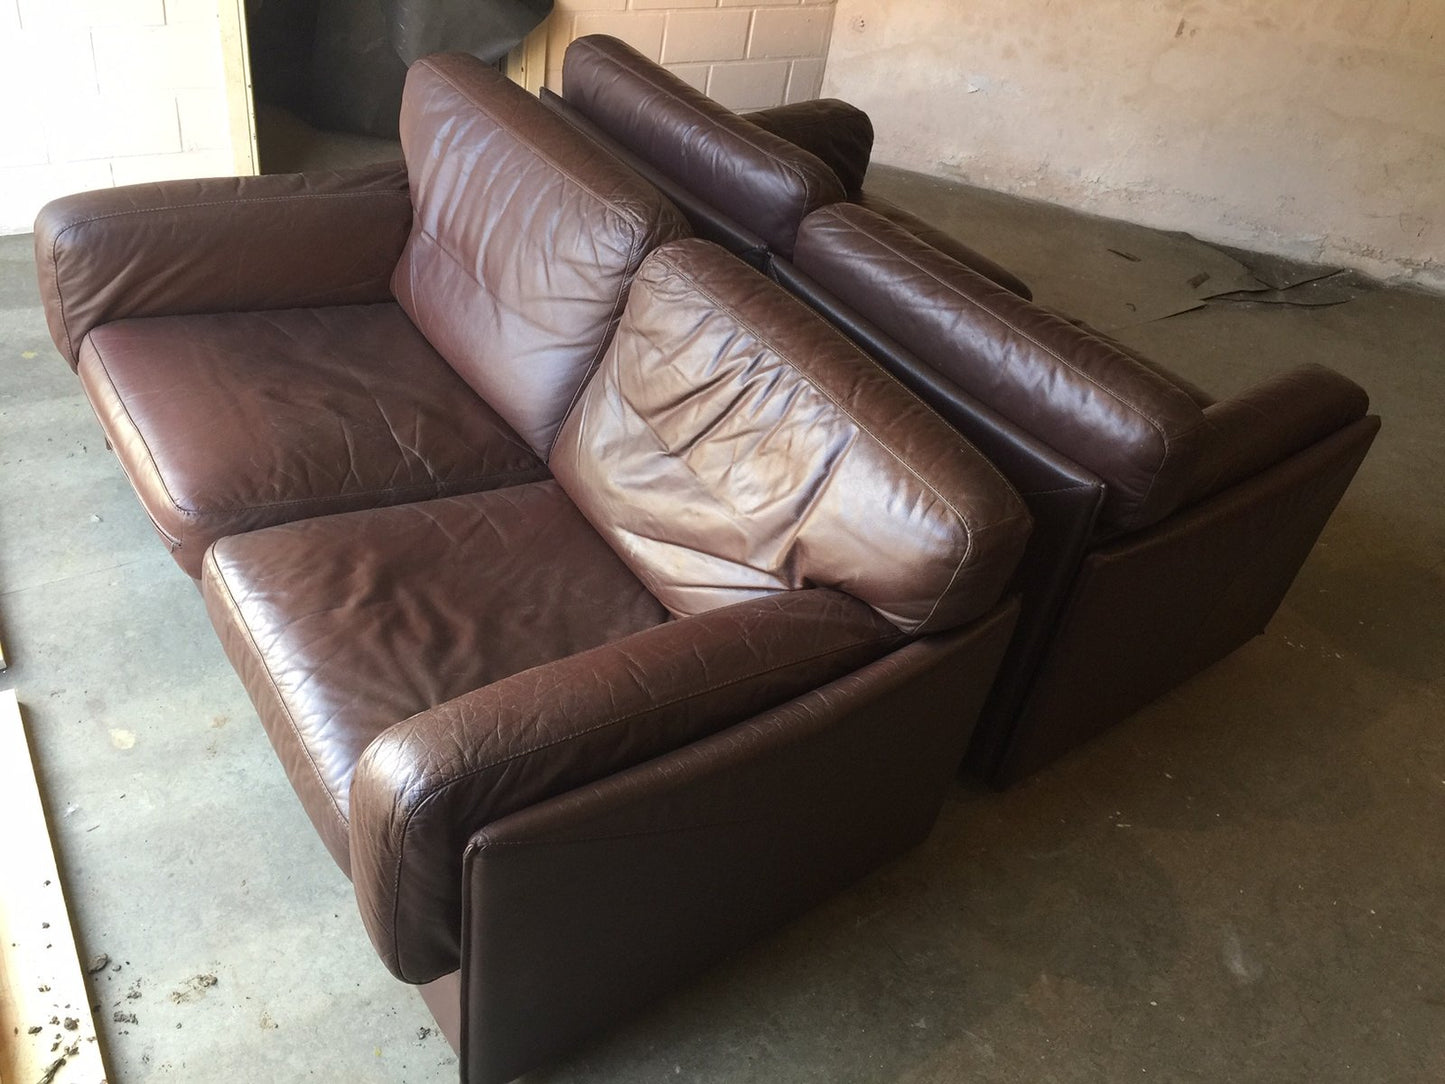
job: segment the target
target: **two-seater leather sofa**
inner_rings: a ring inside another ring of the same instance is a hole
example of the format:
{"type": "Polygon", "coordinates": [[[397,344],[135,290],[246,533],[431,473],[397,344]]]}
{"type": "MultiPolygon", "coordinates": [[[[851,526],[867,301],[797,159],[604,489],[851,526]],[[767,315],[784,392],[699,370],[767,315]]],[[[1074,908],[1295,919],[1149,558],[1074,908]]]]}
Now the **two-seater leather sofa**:
{"type": "Polygon", "coordinates": [[[1379,426],[1362,388],[1324,366],[1302,365],[1221,402],[1166,368],[1087,327],[1031,303],[1028,288],[993,260],[862,191],[873,134],[866,117],[847,103],[827,101],[762,115],[733,113],[615,39],[597,36],[572,42],[564,61],[562,95],[548,104],[667,192],[699,231],[731,247],[826,316],[944,415],[1009,477],[1029,505],[1036,527],[1012,586],[1024,600],[1019,626],[967,755],[969,769],[1000,785],[1020,778],[1137,710],[1264,630],[1373,441],[1379,426]]]}
{"type": "Polygon", "coordinates": [[[697,238],[658,191],[485,65],[457,56],[425,59],[409,74],[401,119],[405,167],[340,174],[166,183],[70,197],[44,209],[35,245],[47,315],[142,503],[183,569],[200,578],[206,608],[298,795],[330,853],[353,882],[365,926],[385,966],[421,992],[460,1053],[464,1080],[501,1082],[557,1056],[585,1036],[920,840],[935,818],[1013,629],[1018,601],[1005,591],[1031,529],[1025,504],[987,459],[822,319],[735,257],[697,238]]]}

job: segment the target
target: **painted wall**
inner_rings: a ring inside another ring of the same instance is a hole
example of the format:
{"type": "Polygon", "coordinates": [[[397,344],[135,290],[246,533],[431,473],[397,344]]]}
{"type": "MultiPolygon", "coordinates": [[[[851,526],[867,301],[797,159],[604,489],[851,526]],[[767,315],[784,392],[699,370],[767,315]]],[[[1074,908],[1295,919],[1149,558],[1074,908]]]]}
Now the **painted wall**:
{"type": "Polygon", "coordinates": [[[850,100],[870,112],[878,132],[875,160],[1209,239],[1310,260],[1356,267],[1376,276],[1445,289],[1445,2],[1438,0],[1125,0],[839,0],[822,93],[850,100]]]}
{"type": "Polygon", "coordinates": [[[217,0],[0,0],[0,233],[29,232],[38,208],[51,198],[75,191],[170,178],[232,174],[235,168],[217,0]]]}
{"type": "Polygon", "coordinates": [[[547,26],[546,85],[560,92],[562,59],[568,42],[594,32],[616,36],[732,109],[755,109],[818,97],[834,14],[834,0],[557,0],[547,26]]]}

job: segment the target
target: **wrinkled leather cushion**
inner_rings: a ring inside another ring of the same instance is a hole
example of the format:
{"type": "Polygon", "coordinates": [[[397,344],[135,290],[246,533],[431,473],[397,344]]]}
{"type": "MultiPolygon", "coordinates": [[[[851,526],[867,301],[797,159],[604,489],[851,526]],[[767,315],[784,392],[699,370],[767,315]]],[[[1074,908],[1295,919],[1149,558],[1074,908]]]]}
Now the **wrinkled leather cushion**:
{"type": "Polygon", "coordinates": [[[412,231],[392,281],[396,298],[436,349],[544,459],[562,419],[614,330],[629,282],[643,256],[659,242],[688,233],[680,214],[653,188],[577,133],[536,99],[472,56],[454,54],[431,57],[414,64],[408,75],[400,123],[414,206],[412,231]]]}
{"type": "Polygon", "coordinates": [[[868,114],[848,103],[837,99],[814,99],[742,114],[744,119],[813,154],[827,165],[838,178],[848,199],[857,200],[861,195],[874,141],[874,130],[868,114]]]}
{"type": "Polygon", "coordinates": [[[732,256],[704,241],[690,240],[663,246],[643,265],[612,348],[565,425],[549,465],[560,483],[654,594],[676,615],[696,614],[754,596],[807,586],[836,587],[866,602],[905,632],[925,632],[959,625],[993,606],[1017,560],[1029,529],[1029,515],[1008,482],[951,428],[802,304],[732,256]]]}
{"type": "Polygon", "coordinates": [[[79,371],[86,393],[144,506],[188,573],[199,577],[203,552],[216,538],[308,516],[439,496],[544,478],[546,469],[514,432],[440,359],[393,302],[373,305],[121,320],[95,329],[84,343],[79,371]]]}
{"type": "Polygon", "coordinates": [[[572,41],[564,56],[562,97],[596,125],[663,174],[764,239],[777,253],[790,254],[799,223],[813,209],[845,198],[842,182],[823,161],[787,140],[767,132],[703,94],[618,40],[597,34],[572,41]]]}
{"type": "Polygon", "coordinates": [[[1006,268],[917,216],[882,197],[865,193],[856,202],[934,248],[1026,300],[1032,300],[1031,290],[1025,282],[1006,268]]]}
{"type": "Polygon", "coordinates": [[[353,170],[168,181],[78,193],[49,202],[37,216],[34,244],[40,290],[52,339],[74,368],[84,336],[95,326],[126,317],[368,303],[391,300],[389,281],[410,227],[411,207],[404,165],[398,161],[353,170]]]}
{"type": "Polygon", "coordinates": [[[203,585],[207,605],[224,647],[248,690],[297,794],[337,863],[349,873],[348,814],[352,774],[369,742],[401,720],[501,678],[656,625],[667,616],[577,512],[554,482],[547,481],[498,491],[305,521],[220,541],[208,557],[203,585]]]}
{"type": "Polygon", "coordinates": [[[1209,438],[1204,413],[1190,394],[1106,341],[1056,315],[1031,304],[923,242],[903,228],[855,205],[823,208],[804,223],[795,260],[799,269],[974,397],[1098,475],[1107,485],[1100,523],[1115,530],[1137,529],[1165,517],[1190,495],[1200,453],[1209,438]]]}

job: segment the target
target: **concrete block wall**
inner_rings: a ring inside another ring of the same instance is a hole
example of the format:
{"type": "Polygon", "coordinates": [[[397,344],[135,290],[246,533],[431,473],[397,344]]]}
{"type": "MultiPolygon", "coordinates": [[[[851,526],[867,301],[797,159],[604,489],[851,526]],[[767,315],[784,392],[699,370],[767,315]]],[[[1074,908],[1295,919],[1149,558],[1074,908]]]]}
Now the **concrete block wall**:
{"type": "Polygon", "coordinates": [[[575,38],[598,32],[618,37],[733,109],[756,109],[818,97],[833,23],[834,0],[572,0],[558,0],[547,26],[546,85],[560,92],[562,59],[567,45],[575,38]]]}
{"type": "Polygon", "coordinates": [[[236,165],[231,137],[217,0],[0,0],[0,233],[28,232],[38,208],[51,198],[76,191],[162,179],[232,174],[236,165]]]}

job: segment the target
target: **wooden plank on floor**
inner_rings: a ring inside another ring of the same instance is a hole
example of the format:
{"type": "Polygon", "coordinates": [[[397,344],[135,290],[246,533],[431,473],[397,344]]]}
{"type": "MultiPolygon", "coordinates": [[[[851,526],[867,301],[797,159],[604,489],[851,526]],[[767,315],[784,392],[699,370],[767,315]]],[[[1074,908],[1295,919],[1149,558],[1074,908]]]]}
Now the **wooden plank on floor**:
{"type": "Polygon", "coordinates": [[[0,1084],[103,1084],[106,1075],[30,752],[14,690],[0,692],[0,1084]]]}

